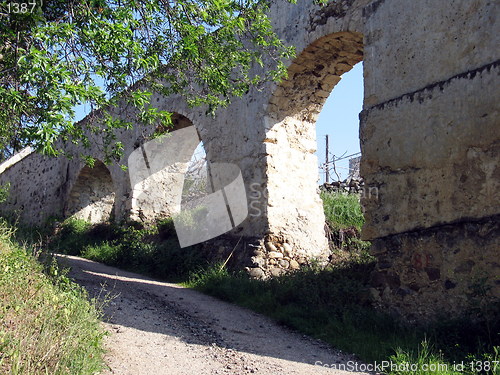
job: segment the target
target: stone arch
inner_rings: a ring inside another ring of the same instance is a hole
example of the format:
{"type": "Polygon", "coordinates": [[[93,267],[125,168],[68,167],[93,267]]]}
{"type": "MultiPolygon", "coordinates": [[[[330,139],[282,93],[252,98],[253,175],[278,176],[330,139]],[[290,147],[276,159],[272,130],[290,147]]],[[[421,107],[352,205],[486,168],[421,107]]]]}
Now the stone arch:
{"type": "MultiPolygon", "coordinates": [[[[174,112],[171,117],[172,125],[173,126],[169,129],[164,129],[167,131],[171,131],[171,132],[192,126],[194,126],[194,123],[187,117],[179,113],[174,112]]],[[[195,126],[195,128],[198,133],[198,130],[195,126]]]]}
{"type": "Polygon", "coordinates": [[[128,164],[132,190],[130,219],[140,221],[149,221],[163,217],[170,217],[180,210],[181,200],[185,174],[188,168],[188,163],[201,140],[198,130],[189,118],[175,111],[172,115],[173,127],[166,129],[156,128],[155,133],[165,133],[160,136],[142,143],[131,153],[128,164]]]}
{"type": "Polygon", "coordinates": [[[349,71],[355,65],[363,59],[363,34],[356,32],[337,32],[322,37],[313,42],[300,53],[287,68],[287,78],[283,80],[272,94],[267,111],[267,116],[282,122],[286,117],[293,117],[310,123],[314,123],[324,103],[335,86],[341,80],[341,75],[349,71]]]}
{"type": "Polygon", "coordinates": [[[69,195],[69,198],[65,206],[64,213],[64,217],[73,217],[85,220],[92,223],[100,223],[108,221],[112,219],[115,202],[115,191],[113,182],[109,169],[100,161],[97,159],[92,167],[86,165],[81,169],[69,195]]]}
{"type": "Polygon", "coordinates": [[[266,149],[268,178],[267,191],[267,210],[270,232],[281,241],[289,242],[297,251],[305,256],[318,256],[328,248],[324,233],[324,216],[321,202],[317,189],[317,159],[314,154],[316,150],[316,133],[315,124],[323,105],[342,75],[363,59],[363,34],[356,32],[337,32],[319,38],[306,47],[288,67],[288,77],[279,84],[270,99],[266,114],[266,132],[264,143],[266,149]],[[282,188],[285,180],[286,188],[282,188]]]}

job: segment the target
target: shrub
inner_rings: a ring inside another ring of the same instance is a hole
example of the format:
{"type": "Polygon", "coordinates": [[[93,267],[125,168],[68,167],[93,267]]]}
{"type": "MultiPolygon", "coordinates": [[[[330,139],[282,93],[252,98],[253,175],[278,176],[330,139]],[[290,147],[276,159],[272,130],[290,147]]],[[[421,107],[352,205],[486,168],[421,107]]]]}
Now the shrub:
{"type": "Polygon", "coordinates": [[[112,245],[107,242],[105,242],[98,245],[91,245],[86,247],[81,255],[86,258],[95,261],[111,265],[118,265],[121,258],[122,252],[121,246],[117,245],[112,245]]]}
{"type": "Polygon", "coordinates": [[[187,277],[192,270],[205,266],[206,262],[200,251],[200,246],[181,248],[175,235],[175,230],[172,219],[160,219],[155,226],[147,228],[135,224],[129,225],[117,225],[103,224],[93,225],[72,219],[63,223],[61,231],[51,242],[51,250],[73,255],[79,255],[92,260],[119,267],[132,271],[141,272],[156,277],[173,281],[177,281],[187,277]]]}
{"type": "Polygon", "coordinates": [[[64,222],[58,234],[51,243],[51,250],[57,250],[59,246],[64,245],[64,253],[71,255],[80,255],[84,247],[93,242],[95,240],[87,235],[87,231],[91,228],[91,224],[83,220],[71,218],[64,222]]]}
{"type": "Polygon", "coordinates": [[[159,236],[163,239],[172,238],[176,238],[176,233],[174,224],[173,220],[170,216],[169,218],[164,218],[157,221],[157,228],[159,236]]]}

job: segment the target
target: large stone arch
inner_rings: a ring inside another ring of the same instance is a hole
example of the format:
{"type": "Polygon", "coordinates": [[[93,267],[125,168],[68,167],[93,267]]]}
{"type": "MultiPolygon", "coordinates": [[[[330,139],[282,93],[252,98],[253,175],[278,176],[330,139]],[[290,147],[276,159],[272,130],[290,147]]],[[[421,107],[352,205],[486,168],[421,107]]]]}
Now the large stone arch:
{"type": "Polygon", "coordinates": [[[64,217],[72,217],[84,220],[94,224],[108,221],[112,219],[114,211],[115,199],[115,190],[111,174],[107,167],[100,160],[95,160],[93,167],[86,165],[80,170],[77,178],[70,191],[63,213],[64,217]]]}
{"type": "Polygon", "coordinates": [[[273,240],[280,243],[287,242],[295,249],[294,254],[299,257],[320,256],[327,248],[327,242],[324,233],[324,214],[317,188],[318,173],[317,168],[315,123],[324,103],[343,73],[348,71],[363,58],[363,35],[358,32],[348,32],[344,31],[330,34],[319,38],[306,47],[293,61],[288,68],[288,76],[274,91],[268,105],[265,119],[267,132],[264,141],[267,156],[267,174],[268,182],[266,187],[267,209],[270,231],[273,235],[273,240]]]}

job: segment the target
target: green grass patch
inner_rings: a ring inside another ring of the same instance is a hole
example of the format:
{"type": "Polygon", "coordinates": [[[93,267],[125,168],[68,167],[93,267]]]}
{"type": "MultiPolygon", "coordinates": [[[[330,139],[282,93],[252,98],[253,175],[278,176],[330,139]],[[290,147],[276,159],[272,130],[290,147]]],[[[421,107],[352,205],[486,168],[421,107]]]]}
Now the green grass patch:
{"type": "Polygon", "coordinates": [[[331,262],[335,264],[352,263],[375,260],[369,253],[370,242],[361,240],[360,236],[361,228],[364,223],[364,219],[358,195],[353,194],[321,192],[326,223],[326,233],[330,249],[332,251],[331,262]]]}
{"type": "Polygon", "coordinates": [[[334,229],[344,229],[350,227],[355,227],[359,232],[364,223],[364,219],[358,195],[353,194],[337,193],[321,192],[320,196],[323,201],[324,212],[327,223],[334,229]]]}
{"type": "Polygon", "coordinates": [[[44,266],[35,259],[30,250],[12,241],[13,230],[3,220],[0,224],[0,373],[17,375],[46,374],[56,375],[95,374],[103,368],[103,357],[102,340],[104,333],[99,323],[99,313],[94,302],[89,302],[85,291],[62,274],[54,262],[44,266]]]}
{"type": "Polygon", "coordinates": [[[109,224],[91,225],[82,220],[70,219],[63,223],[57,233],[49,242],[49,247],[51,251],[80,256],[96,261],[128,270],[175,282],[185,280],[192,270],[207,266],[207,261],[201,254],[198,246],[181,248],[177,239],[172,219],[164,219],[147,228],[138,223],[130,223],[125,225],[109,224]]]}
{"type": "Polygon", "coordinates": [[[430,347],[428,342],[425,339],[421,344],[417,351],[413,353],[407,352],[400,348],[397,349],[395,354],[390,357],[390,361],[391,365],[388,367],[390,375],[405,375],[409,374],[414,375],[457,375],[461,373],[458,367],[454,367],[453,364],[445,362],[442,355],[435,354],[430,347]]]}

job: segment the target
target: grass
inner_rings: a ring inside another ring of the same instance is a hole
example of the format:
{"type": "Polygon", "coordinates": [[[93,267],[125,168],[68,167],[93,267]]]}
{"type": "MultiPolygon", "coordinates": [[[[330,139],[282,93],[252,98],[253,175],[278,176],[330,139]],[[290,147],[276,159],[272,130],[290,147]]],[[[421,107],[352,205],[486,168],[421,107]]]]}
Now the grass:
{"type": "MultiPolygon", "coordinates": [[[[331,267],[322,270],[310,268],[296,273],[264,281],[251,279],[242,273],[233,273],[218,265],[192,274],[190,280],[183,284],[189,287],[269,316],[277,322],[324,341],[341,350],[355,354],[368,363],[387,361],[396,366],[396,370],[387,372],[394,374],[455,374],[459,372],[465,374],[476,374],[470,367],[470,362],[485,363],[499,360],[499,337],[490,337],[483,323],[472,323],[468,321],[445,321],[427,326],[411,326],[371,307],[367,283],[372,264],[360,262],[331,267]],[[453,371],[453,363],[466,362],[462,371],[453,371]],[[402,370],[406,364],[417,364],[419,371],[402,370]],[[435,368],[435,372],[427,371],[435,368]]],[[[498,320],[495,325],[496,333],[500,325],[498,320]]],[[[500,363],[496,372],[483,372],[499,374],[500,363]]]]}
{"type": "Polygon", "coordinates": [[[337,193],[321,192],[326,222],[327,237],[332,255],[332,259],[333,263],[357,262],[365,260],[370,261],[375,259],[369,255],[370,242],[360,240],[361,227],[364,223],[364,219],[358,197],[353,194],[337,193]]]}
{"type": "Polygon", "coordinates": [[[181,248],[175,235],[175,231],[172,219],[159,220],[156,225],[146,228],[137,223],[130,223],[126,225],[106,224],[101,224],[93,226],[81,220],[70,219],[65,222],[56,235],[49,242],[49,247],[51,251],[81,256],[99,262],[174,282],[185,280],[192,270],[207,266],[207,262],[200,252],[200,246],[181,248]]]}
{"type": "Polygon", "coordinates": [[[104,333],[100,326],[98,310],[93,302],[89,302],[83,289],[72,282],[59,270],[55,263],[49,263],[44,266],[36,260],[28,248],[20,246],[13,239],[13,229],[4,221],[0,221],[0,373],[16,375],[47,374],[56,375],[95,374],[103,368],[102,340],[104,333]]]}
{"type": "MultiPolygon", "coordinates": [[[[251,279],[245,273],[228,269],[220,264],[209,264],[200,252],[200,247],[180,249],[176,238],[172,220],[166,219],[149,228],[133,223],[125,226],[109,225],[92,226],[77,220],[68,220],[51,243],[53,250],[62,251],[171,281],[182,282],[187,286],[269,316],[279,323],[325,341],[344,351],[354,353],[365,362],[386,361],[396,366],[386,372],[396,375],[409,374],[419,375],[423,373],[441,375],[477,373],[471,363],[492,363],[499,359],[500,331],[500,312],[491,308],[486,323],[473,323],[467,319],[452,321],[445,317],[435,324],[427,326],[411,326],[372,308],[368,278],[375,263],[368,250],[370,244],[359,239],[359,233],[364,220],[357,197],[338,193],[322,193],[326,219],[331,232],[329,238],[333,255],[331,264],[325,268],[311,266],[290,274],[264,281],[251,279]],[[452,364],[463,362],[465,368],[456,370],[452,364]],[[403,367],[408,364],[417,364],[417,370],[403,367]]],[[[499,375],[500,365],[496,372],[483,370],[483,373],[499,375]]]]}
{"type": "Polygon", "coordinates": [[[388,369],[391,374],[397,375],[401,374],[424,375],[438,375],[443,374],[457,375],[462,372],[457,370],[459,369],[451,364],[444,361],[442,355],[436,355],[430,347],[428,342],[424,339],[415,354],[410,353],[398,348],[395,354],[390,357],[388,369]]]}
{"type": "Polygon", "coordinates": [[[334,229],[345,229],[351,227],[355,227],[359,232],[364,223],[364,219],[358,196],[353,194],[321,192],[320,196],[323,202],[325,218],[327,223],[334,229]]]}

